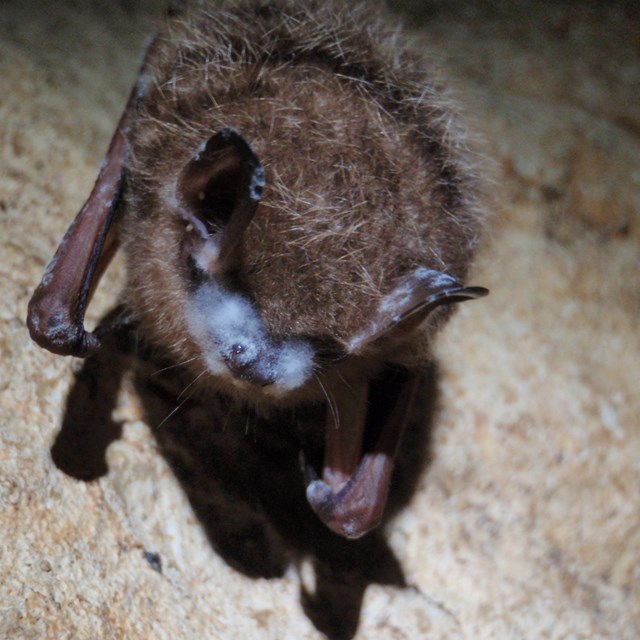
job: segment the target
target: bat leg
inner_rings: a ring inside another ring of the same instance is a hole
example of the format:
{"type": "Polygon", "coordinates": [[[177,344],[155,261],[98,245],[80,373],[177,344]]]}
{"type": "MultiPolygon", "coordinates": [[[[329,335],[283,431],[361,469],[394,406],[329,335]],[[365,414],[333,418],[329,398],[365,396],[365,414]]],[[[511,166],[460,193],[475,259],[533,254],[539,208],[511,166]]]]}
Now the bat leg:
{"type": "Polygon", "coordinates": [[[388,401],[382,415],[368,415],[367,408],[370,404],[371,384],[367,381],[340,391],[334,390],[332,407],[328,410],[325,437],[325,451],[322,478],[311,479],[307,487],[307,498],[312,508],[324,523],[335,533],[347,538],[359,538],[379,525],[382,518],[396,455],[420,378],[419,374],[400,369],[387,384],[384,394],[388,401]]]}

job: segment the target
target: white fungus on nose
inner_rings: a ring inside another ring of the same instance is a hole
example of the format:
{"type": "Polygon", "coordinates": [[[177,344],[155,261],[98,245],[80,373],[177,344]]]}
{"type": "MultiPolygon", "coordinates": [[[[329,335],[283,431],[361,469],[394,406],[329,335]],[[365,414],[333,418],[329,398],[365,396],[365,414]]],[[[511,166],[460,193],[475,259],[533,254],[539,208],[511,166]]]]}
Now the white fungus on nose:
{"type": "Polygon", "coordinates": [[[250,365],[259,376],[274,382],[268,389],[276,393],[295,389],[303,385],[312,375],[314,360],[314,352],[310,344],[303,339],[276,340],[268,334],[260,315],[248,298],[239,293],[230,291],[216,281],[211,281],[198,287],[187,309],[187,320],[189,331],[199,346],[209,371],[215,375],[232,376],[225,362],[231,359],[240,364],[250,365]]]}

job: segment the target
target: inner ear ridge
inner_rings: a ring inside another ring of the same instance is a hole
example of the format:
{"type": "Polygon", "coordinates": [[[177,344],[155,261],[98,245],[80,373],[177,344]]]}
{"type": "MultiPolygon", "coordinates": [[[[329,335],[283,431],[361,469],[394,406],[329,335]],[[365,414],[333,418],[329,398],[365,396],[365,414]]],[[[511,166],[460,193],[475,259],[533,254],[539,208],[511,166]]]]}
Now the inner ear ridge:
{"type": "Polygon", "coordinates": [[[261,164],[248,143],[238,131],[228,127],[215,134],[204,143],[182,171],[177,188],[179,199],[188,212],[202,220],[207,226],[222,227],[228,223],[242,191],[250,188],[251,176],[261,164]]]}
{"type": "Polygon", "coordinates": [[[182,201],[190,213],[202,221],[209,233],[215,232],[228,224],[237,202],[242,180],[242,164],[236,154],[224,150],[213,164],[208,166],[204,164],[192,166],[182,178],[180,188],[182,201]]]}

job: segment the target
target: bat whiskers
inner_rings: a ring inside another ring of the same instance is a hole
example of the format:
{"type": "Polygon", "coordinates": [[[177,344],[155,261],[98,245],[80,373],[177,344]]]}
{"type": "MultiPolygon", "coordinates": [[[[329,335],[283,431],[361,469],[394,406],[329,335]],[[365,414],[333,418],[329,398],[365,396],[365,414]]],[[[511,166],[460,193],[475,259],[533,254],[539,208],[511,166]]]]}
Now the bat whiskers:
{"type": "Polygon", "coordinates": [[[177,397],[178,405],[158,424],[157,429],[159,429],[173,416],[191,399],[195,391],[185,397],[180,402],[180,400],[189,389],[205,374],[207,370],[205,368],[201,373],[197,375],[195,379],[188,384],[177,397]]]}
{"type": "Polygon", "coordinates": [[[337,374],[344,385],[351,395],[355,398],[356,394],[356,393],[353,388],[352,384],[351,384],[347,381],[342,373],[338,371],[337,374]]]}
{"type": "Polygon", "coordinates": [[[339,413],[337,409],[337,405],[335,399],[331,393],[330,387],[323,382],[321,378],[320,373],[315,373],[313,374],[322,390],[325,397],[327,401],[328,406],[333,418],[334,423],[337,429],[340,429],[340,424],[339,413]]]}
{"type": "Polygon", "coordinates": [[[150,376],[155,376],[165,372],[185,365],[197,360],[198,356],[193,357],[175,364],[170,365],[155,371],[150,376]]]}
{"type": "Polygon", "coordinates": [[[157,428],[158,429],[162,428],[165,423],[177,412],[190,400],[193,394],[190,394],[181,401],[158,425],[157,428]]]}
{"type": "Polygon", "coordinates": [[[182,391],[178,396],[177,399],[178,401],[184,395],[186,391],[192,387],[207,371],[207,369],[204,369],[201,373],[196,376],[182,391]]]}

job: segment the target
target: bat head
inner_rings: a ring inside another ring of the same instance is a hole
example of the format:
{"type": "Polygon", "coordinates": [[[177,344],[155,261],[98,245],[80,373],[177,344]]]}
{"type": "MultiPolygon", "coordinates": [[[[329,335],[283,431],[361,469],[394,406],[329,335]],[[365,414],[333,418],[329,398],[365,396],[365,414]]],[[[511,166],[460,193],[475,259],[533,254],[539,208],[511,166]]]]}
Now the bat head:
{"type": "MultiPolygon", "coordinates": [[[[320,368],[337,367],[371,375],[382,360],[393,359],[397,344],[416,332],[431,312],[448,303],[483,295],[484,290],[462,286],[451,276],[421,265],[399,272],[396,266],[382,262],[380,240],[366,229],[366,222],[349,198],[343,198],[343,209],[296,211],[282,199],[282,186],[263,203],[263,195],[269,192],[262,163],[246,138],[237,130],[226,126],[197,146],[164,193],[165,208],[170,207],[170,223],[138,220],[134,234],[138,241],[129,245],[131,253],[140,254],[142,232],[149,237],[150,254],[143,260],[130,260],[130,270],[135,282],[152,281],[159,291],[138,284],[133,287],[141,296],[132,304],[150,319],[144,325],[173,336],[184,360],[195,358],[201,368],[233,394],[277,402],[318,390],[314,374],[320,368]],[[394,276],[382,288],[364,286],[355,277],[365,258],[364,277],[382,280],[387,271],[394,276]],[[296,231],[307,224],[311,229],[333,226],[333,233],[326,230],[321,244],[303,227],[302,242],[296,231]],[[161,292],[169,278],[176,284],[161,292]],[[345,246],[345,234],[351,246],[345,246]]],[[[404,240],[392,237],[391,246],[404,240]]],[[[404,264],[407,256],[394,256],[404,264]]]]}
{"type": "Polygon", "coordinates": [[[191,360],[198,375],[204,371],[231,392],[297,398],[314,384],[315,372],[353,367],[369,377],[381,363],[418,364],[427,360],[431,331],[446,317],[445,304],[480,294],[462,287],[480,233],[481,219],[477,185],[462,135],[457,137],[455,110],[441,101],[411,52],[400,52],[392,37],[381,47],[376,36],[331,3],[308,7],[303,3],[269,14],[240,11],[214,21],[211,13],[195,11],[186,20],[172,23],[171,37],[160,38],[131,126],[125,195],[127,211],[121,218],[121,240],[128,258],[129,302],[151,343],[169,349],[176,362],[191,360]]]}
{"type": "Polygon", "coordinates": [[[324,398],[325,441],[322,469],[305,465],[309,505],[334,532],[354,539],[380,523],[397,448],[420,378],[417,367],[429,357],[429,340],[453,303],[487,294],[485,289],[463,285],[481,225],[477,181],[456,115],[412,50],[399,46],[395,33],[369,19],[370,5],[351,13],[350,3],[316,2],[229,3],[220,13],[196,6],[182,14],[180,1],[170,3],[170,25],[151,42],[143,68],[113,138],[93,191],[61,243],[29,305],[29,328],[35,341],[57,353],[86,356],[96,352],[109,322],[90,333],[84,327],[84,313],[93,289],[115,249],[115,227],[128,259],[127,305],[140,336],[179,365],[188,364],[201,393],[222,392],[267,414],[276,408],[324,398]]]}

